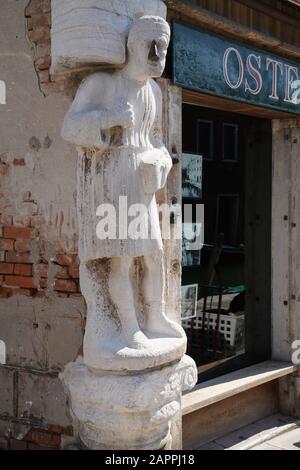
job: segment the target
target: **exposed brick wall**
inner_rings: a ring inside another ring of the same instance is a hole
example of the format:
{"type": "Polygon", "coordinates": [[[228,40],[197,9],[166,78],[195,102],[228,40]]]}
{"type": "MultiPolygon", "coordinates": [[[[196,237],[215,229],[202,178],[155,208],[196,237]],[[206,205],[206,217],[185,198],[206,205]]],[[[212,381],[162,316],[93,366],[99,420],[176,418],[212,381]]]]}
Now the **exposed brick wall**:
{"type": "Polygon", "coordinates": [[[45,430],[37,428],[32,428],[21,440],[10,436],[1,438],[0,441],[0,449],[15,450],[59,450],[61,447],[62,438],[62,434],[69,431],[58,426],[54,426],[49,428],[49,430],[45,430]]]}
{"type": "Polygon", "coordinates": [[[27,34],[29,41],[33,44],[34,54],[34,63],[38,76],[41,90],[46,94],[56,92],[64,91],[65,88],[63,79],[52,77],[50,77],[51,55],[51,0],[30,0],[28,5],[25,11],[25,15],[27,24],[27,34]]]}
{"type": "MultiPolygon", "coordinates": [[[[77,253],[67,253],[59,251],[53,256],[49,256],[45,248],[47,242],[44,231],[45,225],[44,219],[40,215],[22,216],[16,214],[6,213],[0,215],[0,299],[8,299],[18,295],[19,299],[25,296],[34,299],[42,299],[46,302],[52,302],[55,297],[64,298],[66,303],[73,298],[81,297],[79,285],[79,263],[77,253]]],[[[29,367],[23,367],[20,363],[21,369],[17,366],[0,366],[0,383],[2,371],[8,375],[3,381],[7,384],[8,395],[7,400],[8,405],[2,410],[0,405],[0,448],[19,450],[50,449],[60,449],[62,436],[72,436],[71,420],[67,426],[50,425],[46,423],[58,423],[62,415],[64,420],[67,412],[67,404],[61,383],[58,377],[58,372],[47,371],[43,374],[29,367]],[[37,404],[32,414],[21,407],[32,400],[37,404]],[[31,380],[35,383],[28,393],[23,396],[24,386],[31,380]],[[14,430],[14,423],[22,423],[25,435],[14,430]],[[52,400],[48,392],[54,388],[53,395],[59,402],[52,400]],[[52,411],[57,410],[58,418],[52,418],[52,411]],[[5,428],[1,434],[1,427],[5,428]]],[[[82,345],[78,344],[78,354],[82,353],[82,345]]],[[[38,330],[40,326],[38,321],[34,327],[38,330]]],[[[82,325],[82,333],[84,326],[84,321],[82,325]]],[[[64,331],[67,336],[69,331],[64,331]]],[[[24,331],[25,337],[28,332],[24,331]]],[[[3,394],[0,401],[3,401],[3,394]]]]}
{"type": "Polygon", "coordinates": [[[43,297],[51,295],[55,292],[68,297],[72,295],[80,295],[79,280],[79,264],[77,253],[69,253],[57,252],[56,256],[50,258],[45,251],[45,239],[43,235],[45,223],[42,217],[38,216],[26,217],[21,217],[15,214],[5,213],[7,214],[0,214],[0,298],[7,298],[16,294],[31,296],[43,297]]]}
{"type": "MultiPolygon", "coordinates": [[[[40,89],[46,96],[50,94],[63,92],[66,94],[73,95],[82,79],[90,72],[84,71],[68,76],[50,74],[51,62],[51,0],[30,0],[25,12],[27,32],[27,37],[33,49],[34,63],[39,80],[40,89]]],[[[5,170],[5,168],[0,168],[0,172],[5,170]]]]}
{"type": "MultiPolygon", "coordinates": [[[[57,252],[48,254],[47,249],[47,226],[44,219],[39,213],[37,201],[32,200],[30,191],[23,194],[25,207],[24,214],[12,212],[9,204],[7,212],[0,214],[0,299],[8,299],[17,296],[25,296],[34,299],[42,299],[46,302],[52,302],[56,298],[64,298],[66,302],[73,299],[81,298],[79,283],[79,260],[76,252],[67,253],[62,251],[58,242],[56,246],[57,252]]],[[[72,436],[71,420],[68,415],[66,398],[64,394],[62,385],[58,377],[58,371],[49,370],[42,365],[42,371],[26,367],[21,363],[16,365],[0,366],[0,382],[5,383],[7,388],[7,398],[2,410],[3,394],[0,403],[0,448],[15,449],[15,450],[54,449],[61,447],[62,435],[66,439],[72,436]],[[36,408],[27,412],[26,406],[33,399],[36,408]],[[26,392],[26,388],[31,382],[35,385],[26,392]],[[62,421],[66,422],[64,426],[55,424],[62,421]],[[18,424],[22,424],[22,433],[19,432],[18,424]],[[53,417],[53,410],[57,410],[57,417],[53,417]]],[[[78,354],[82,354],[82,347],[81,342],[78,346],[78,354]]],[[[38,321],[32,326],[38,330],[40,326],[38,321]]],[[[84,318],[81,326],[83,334],[84,324],[84,318]]],[[[24,337],[28,333],[24,329],[24,337]]],[[[69,331],[64,331],[67,336],[69,331]]]]}

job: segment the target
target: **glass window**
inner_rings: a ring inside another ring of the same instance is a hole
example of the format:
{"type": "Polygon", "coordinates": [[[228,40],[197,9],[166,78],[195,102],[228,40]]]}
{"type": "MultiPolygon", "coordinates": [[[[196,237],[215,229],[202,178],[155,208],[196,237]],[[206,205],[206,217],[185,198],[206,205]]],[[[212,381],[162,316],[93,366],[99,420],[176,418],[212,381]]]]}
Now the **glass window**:
{"type": "Polygon", "coordinates": [[[209,160],[213,160],[213,121],[207,120],[198,120],[197,125],[197,152],[202,155],[204,159],[209,160]]]}
{"type": "Polygon", "coordinates": [[[222,156],[224,161],[232,162],[236,162],[238,159],[238,132],[239,130],[237,125],[233,124],[223,123],[223,151],[222,156]]]}
{"type": "Polygon", "coordinates": [[[224,244],[234,247],[237,245],[238,231],[239,205],[239,195],[217,195],[217,218],[216,229],[217,231],[216,236],[221,233],[223,234],[224,238],[224,244]]]}
{"type": "Polygon", "coordinates": [[[270,358],[271,344],[271,328],[270,311],[271,297],[271,200],[272,144],[271,122],[188,104],[183,104],[182,200],[184,216],[188,207],[192,215],[183,218],[182,263],[182,323],[188,337],[188,354],[196,361],[200,382],[270,358]],[[204,214],[204,225],[197,227],[197,209],[201,204],[204,214]],[[202,243],[198,246],[195,241],[200,230],[202,243]]]}

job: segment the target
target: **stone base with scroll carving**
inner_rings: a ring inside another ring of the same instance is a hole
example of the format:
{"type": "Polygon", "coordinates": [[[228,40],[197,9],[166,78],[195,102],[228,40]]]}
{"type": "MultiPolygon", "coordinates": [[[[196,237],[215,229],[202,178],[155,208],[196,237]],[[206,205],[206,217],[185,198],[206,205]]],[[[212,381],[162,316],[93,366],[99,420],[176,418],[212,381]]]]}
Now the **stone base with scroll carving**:
{"type": "Polygon", "coordinates": [[[71,409],[74,419],[77,424],[78,438],[82,445],[90,449],[107,450],[131,450],[142,449],[146,450],[165,449],[172,449],[171,421],[181,410],[181,398],[182,392],[193,388],[197,380],[197,371],[194,361],[185,355],[180,362],[161,369],[133,375],[117,375],[106,372],[97,374],[90,371],[84,363],[79,361],[68,366],[61,377],[69,393],[71,409]]]}

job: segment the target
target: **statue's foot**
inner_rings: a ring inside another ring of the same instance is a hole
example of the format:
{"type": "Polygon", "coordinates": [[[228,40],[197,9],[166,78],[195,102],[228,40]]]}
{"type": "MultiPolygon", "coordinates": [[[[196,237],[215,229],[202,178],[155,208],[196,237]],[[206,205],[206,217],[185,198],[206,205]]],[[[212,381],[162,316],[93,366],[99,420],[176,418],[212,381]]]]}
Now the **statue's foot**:
{"type": "Polygon", "coordinates": [[[126,338],[128,342],[128,347],[131,349],[141,350],[144,349],[151,347],[151,343],[149,339],[146,337],[142,331],[138,331],[132,334],[128,333],[126,336],[126,338]]]}
{"type": "Polygon", "coordinates": [[[181,338],[185,338],[185,333],[182,327],[177,323],[168,319],[163,313],[158,317],[156,312],[156,316],[149,319],[146,326],[146,330],[152,333],[156,333],[158,334],[165,335],[168,337],[181,338]]]}

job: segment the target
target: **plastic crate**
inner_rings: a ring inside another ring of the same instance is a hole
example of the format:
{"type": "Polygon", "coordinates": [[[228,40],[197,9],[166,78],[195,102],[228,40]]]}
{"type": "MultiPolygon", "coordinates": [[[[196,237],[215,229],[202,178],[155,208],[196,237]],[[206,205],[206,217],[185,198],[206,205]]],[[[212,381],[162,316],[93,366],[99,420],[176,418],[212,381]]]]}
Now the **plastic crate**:
{"type": "MultiPolygon", "coordinates": [[[[245,315],[243,311],[237,314],[223,315],[219,315],[219,326],[218,330],[223,340],[223,345],[235,350],[243,349],[242,348],[244,344],[245,332],[245,315]]],[[[207,346],[210,350],[214,348],[214,340],[218,317],[218,313],[212,313],[208,311],[205,316],[204,330],[206,334],[206,340],[207,346]]],[[[203,317],[203,313],[198,311],[197,317],[193,319],[183,320],[182,325],[184,329],[188,331],[193,329],[195,333],[202,331],[203,317]]]]}

